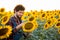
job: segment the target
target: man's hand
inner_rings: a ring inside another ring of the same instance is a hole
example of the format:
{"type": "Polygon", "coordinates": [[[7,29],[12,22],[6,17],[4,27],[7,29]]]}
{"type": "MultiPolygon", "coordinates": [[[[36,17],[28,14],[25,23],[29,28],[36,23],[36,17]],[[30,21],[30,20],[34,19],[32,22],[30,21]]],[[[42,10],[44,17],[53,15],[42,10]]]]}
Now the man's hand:
{"type": "Polygon", "coordinates": [[[17,26],[16,27],[17,31],[18,30],[22,27],[24,23],[22,23],[17,26]]]}

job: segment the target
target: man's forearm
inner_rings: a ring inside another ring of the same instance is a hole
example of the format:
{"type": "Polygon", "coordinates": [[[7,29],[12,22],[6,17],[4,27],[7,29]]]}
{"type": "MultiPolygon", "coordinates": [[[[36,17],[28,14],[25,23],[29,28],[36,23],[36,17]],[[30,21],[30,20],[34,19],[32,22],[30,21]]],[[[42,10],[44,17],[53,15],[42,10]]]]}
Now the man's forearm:
{"type": "Polygon", "coordinates": [[[16,31],[17,33],[20,28],[21,30],[21,26],[20,25],[16,26],[15,28],[13,28],[12,32],[16,33],[16,31]]]}
{"type": "Polygon", "coordinates": [[[16,27],[17,30],[21,29],[21,25],[19,25],[17,26],[16,27]]]}

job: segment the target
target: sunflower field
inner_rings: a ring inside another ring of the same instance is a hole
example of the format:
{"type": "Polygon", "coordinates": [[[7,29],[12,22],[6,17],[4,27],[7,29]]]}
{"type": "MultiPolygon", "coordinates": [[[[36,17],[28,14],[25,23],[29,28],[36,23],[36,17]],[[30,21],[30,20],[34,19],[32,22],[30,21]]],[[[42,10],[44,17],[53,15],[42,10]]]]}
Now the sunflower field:
{"type": "Polygon", "coordinates": [[[10,17],[10,14],[9,16],[10,12],[11,11],[7,12],[6,13],[5,8],[0,8],[0,40],[5,39],[3,38],[8,38],[12,32],[12,27],[9,25],[4,25],[9,21],[10,17]]]}
{"type": "MultiPolygon", "coordinates": [[[[24,14],[21,19],[25,24],[22,27],[24,33],[27,33],[29,36],[26,39],[23,39],[24,37],[22,37],[20,40],[60,40],[60,10],[47,10],[48,11],[40,10],[40,11],[37,11],[37,10],[32,10],[27,12],[24,12],[24,14]]],[[[0,39],[6,38],[9,37],[10,34],[11,34],[11,30],[12,30],[11,26],[8,25],[5,25],[9,21],[10,17],[14,15],[14,12],[13,11],[9,11],[7,12],[7,11],[5,11],[5,8],[0,8],[0,39]],[[7,30],[9,30],[7,31],[7,30]],[[8,32],[9,31],[9,32],[8,32]]]]}

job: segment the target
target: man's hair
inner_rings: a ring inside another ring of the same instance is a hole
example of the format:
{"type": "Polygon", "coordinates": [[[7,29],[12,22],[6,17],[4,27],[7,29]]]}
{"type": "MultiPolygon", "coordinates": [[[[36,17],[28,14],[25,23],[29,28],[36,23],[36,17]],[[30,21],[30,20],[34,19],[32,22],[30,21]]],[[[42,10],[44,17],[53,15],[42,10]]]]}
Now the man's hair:
{"type": "Polygon", "coordinates": [[[20,10],[23,11],[25,10],[25,7],[23,5],[19,4],[20,5],[15,6],[14,11],[15,14],[15,10],[16,12],[20,10]]]}

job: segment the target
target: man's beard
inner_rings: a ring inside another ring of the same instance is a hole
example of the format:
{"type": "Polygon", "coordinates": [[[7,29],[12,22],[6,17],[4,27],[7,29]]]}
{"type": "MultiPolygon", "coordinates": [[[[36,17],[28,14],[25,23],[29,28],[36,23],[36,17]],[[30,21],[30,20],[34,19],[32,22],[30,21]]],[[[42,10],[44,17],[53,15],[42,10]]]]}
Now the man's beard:
{"type": "Polygon", "coordinates": [[[16,15],[19,20],[20,18],[22,17],[17,15],[16,15]]]}
{"type": "Polygon", "coordinates": [[[20,18],[23,16],[18,16],[20,18]]]}

